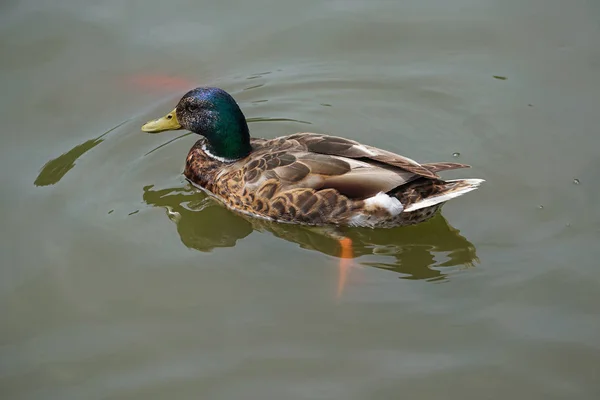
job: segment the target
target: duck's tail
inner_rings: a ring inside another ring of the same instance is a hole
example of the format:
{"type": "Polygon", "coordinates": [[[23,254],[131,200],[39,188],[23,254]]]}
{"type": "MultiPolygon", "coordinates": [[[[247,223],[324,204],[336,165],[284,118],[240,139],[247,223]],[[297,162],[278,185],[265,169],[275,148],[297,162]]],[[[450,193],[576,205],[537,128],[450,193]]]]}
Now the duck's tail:
{"type": "Polygon", "coordinates": [[[412,190],[407,191],[400,195],[399,199],[404,206],[404,212],[410,212],[429,207],[442,203],[476,189],[485,180],[481,179],[455,179],[457,180],[440,181],[426,180],[411,187],[412,190]]]}
{"type": "Polygon", "coordinates": [[[442,171],[458,169],[467,168],[471,168],[471,166],[467,164],[464,164],[452,162],[437,162],[433,163],[429,163],[423,164],[421,165],[432,172],[436,173],[442,171]]]}

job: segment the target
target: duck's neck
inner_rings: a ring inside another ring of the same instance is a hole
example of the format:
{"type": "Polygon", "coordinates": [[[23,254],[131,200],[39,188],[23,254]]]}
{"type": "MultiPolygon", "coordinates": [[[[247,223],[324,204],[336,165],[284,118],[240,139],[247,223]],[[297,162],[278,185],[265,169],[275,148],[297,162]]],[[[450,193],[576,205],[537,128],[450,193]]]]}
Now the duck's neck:
{"type": "Polygon", "coordinates": [[[251,150],[249,129],[242,113],[240,111],[239,115],[227,118],[221,118],[216,125],[214,131],[206,136],[207,142],[203,149],[208,156],[222,162],[232,162],[244,158],[250,154],[251,150]]]}
{"type": "Polygon", "coordinates": [[[232,151],[228,147],[224,152],[223,148],[216,148],[207,141],[202,147],[202,149],[206,155],[215,160],[225,163],[230,163],[241,159],[246,157],[250,152],[251,148],[247,151],[232,151]]]}

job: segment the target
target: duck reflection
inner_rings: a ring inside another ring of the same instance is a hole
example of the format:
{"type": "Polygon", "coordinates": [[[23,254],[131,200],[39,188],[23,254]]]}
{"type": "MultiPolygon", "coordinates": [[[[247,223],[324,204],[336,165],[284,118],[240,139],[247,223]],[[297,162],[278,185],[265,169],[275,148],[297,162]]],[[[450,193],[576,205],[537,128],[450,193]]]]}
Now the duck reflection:
{"type": "MultiPolygon", "coordinates": [[[[280,238],[296,243],[303,248],[317,251],[337,257],[340,252],[337,241],[309,227],[277,223],[242,216],[225,209],[205,194],[188,184],[181,187],[158,189],[151,185],[143,188],[143,199],[149,205],[166,209],[168,217],[176,224],[182,243],[188,247],[206,252],[222,247],[231,247],[254,231],[267,231],[280,238]]],[[[446,277],[445,270],[474,266],[478,261],[475,246],[460,234],[458,230],[450,226],[443,216],[438,215],[427,222],[413,226],[390,229],[346,228],[340,231],[353,241],[354,257],[369,258],[361,264],[398,272],[405,279],[417,279],[438,280],[446,277]]]]}

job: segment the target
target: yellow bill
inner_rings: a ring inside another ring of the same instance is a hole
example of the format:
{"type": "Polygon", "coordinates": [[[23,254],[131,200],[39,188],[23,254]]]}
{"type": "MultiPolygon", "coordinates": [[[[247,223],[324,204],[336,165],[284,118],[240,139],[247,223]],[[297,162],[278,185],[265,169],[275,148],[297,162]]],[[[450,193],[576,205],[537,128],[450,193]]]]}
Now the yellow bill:
{"type": "Polygon", "coordinates": [[[165,131],[170,130],[177,130],[182,128],[177,119],[176,113],[176,109],[162,117],[158,119],[150,121],[145,124],[140,129],[145,132],[156,133],[165,131]]]}

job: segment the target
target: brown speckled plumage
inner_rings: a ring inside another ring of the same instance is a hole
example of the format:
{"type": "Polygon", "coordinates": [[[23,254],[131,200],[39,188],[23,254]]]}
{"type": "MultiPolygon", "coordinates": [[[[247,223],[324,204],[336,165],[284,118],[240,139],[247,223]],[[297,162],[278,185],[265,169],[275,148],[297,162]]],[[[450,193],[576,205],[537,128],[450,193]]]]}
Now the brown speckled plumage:
{"type": "Polygon", "coordinates": [[[369,205],[365,200],[382,192],[397,198],[405,209],[422,200],[463,188],[468,184],[464,181],[445,182],[435,173],[444,170],[469,167],[463,164],[449,163],[419,164],[414,161],[399,155],[342,138],[310,133],[300,133],[270,140],[260,139],[251,139],[252,152],[246,157],[232,162],[219,161],[206,153],[206,139],[202,138],[192,147],[187,158],[184,175],[196,185],[208,192],[229,208],[243,213],[276,221],[312,225],[359,225],[375,227],[390,227],[420,223],[432,217],[442,207],[442,202],[410,212],[403,212],[393,216],[383,207],[369,205]]]}

